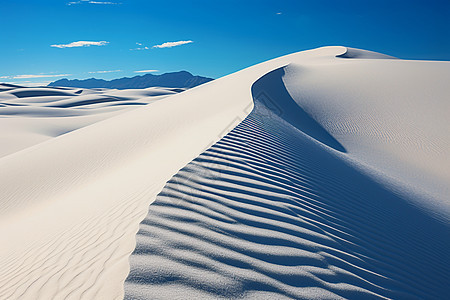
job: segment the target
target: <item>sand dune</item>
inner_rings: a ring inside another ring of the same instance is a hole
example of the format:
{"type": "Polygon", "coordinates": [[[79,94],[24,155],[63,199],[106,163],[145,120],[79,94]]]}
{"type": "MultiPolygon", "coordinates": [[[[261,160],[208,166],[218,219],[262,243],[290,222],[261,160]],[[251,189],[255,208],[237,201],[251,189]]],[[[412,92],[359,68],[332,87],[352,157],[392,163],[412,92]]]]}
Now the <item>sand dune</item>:
{"type": "Polygon", "coordinates": [[[266,74],[252,85],[252,94],[256,104],[251,114],[228,135],[189,164],[170,180],[152,205],[138,232],[136,249],[130,259],[131,271],[125,285],[126,299],[175,298],[181,294],[190,299],[207,298],[340,298],[440,298],[450,292],[448,285],[450,256],[447,249],[450,236],[448,205],[448,133],[444,125],[449,106],[442,97],[424,101],[430,89],[439,95],[450,94],[444,82],[450,75],[447,63],[394,61],[389,57],[349,48],[340,58],[366,58],[364,61],[335,61],[325,65],[305,65],[297,61],[266,74]],[[412,70],[436,76],[425,80],[421,75],[401,77],[412,70]],[[424,178],[444,180],[447,185],[441,186],[418,180],[424,178]],[[371,75],[370,82],[360,76],[366,72],[371,75]],[[389,86],[390,76],[395,77],[395,86],[389,86]],[[382,62],[371,60],[375,58],[390,59],[382,62]]]}
{"type": "Polygon", "coordinates": [[[299,129],[268,110],[264,102],[256,101],[256,107],[246,120],[220,141],[202,154],[171,179],[150,207],[148,215],[141,224],[137,239],[137,246],[131,258],[131,272],[125,284],[126,299],[175,298],[181,294],[190,299],[271,298],[309,299],[314,298],[410,298],[438,298],[448,292],[449,270],[448,242],[442,239],[449,234],[448,225],[439,222],[374,181],[346,163],[299,129]]]}
{"type": "Polygon", "coordinates": [[[139,90],[131,90],[121,91],[105,89],[90,89],[51,87],[30,88],[7,84],[0,84],[0,145],[0,157],[5,156],[52,138],[100,121],[141,105],[145,105],[184,90],[185,89],[157,88],[150,88],[139,90]]]}
{"type": "Polygon", "coordinates": [[[0,248],[0,299],[84,299],[213,298],[426,298],[441,299],[450,293],[448,286],[450,257],[447,246],[450,235],[448,152],[450,140],[447,121],[450,70],[447,62],[404,61],[372,52],[342,47],[327,47],[293,54],[260,64],[179,94],[166,97],[169,91],[144,92],[67,89],[29,90],[7,85],[1,86],[3,121],[23,135],[0,161],[0,244],[8,246],[0,248]],[[39,119],[38,133],[46,136],[45,141],[31,141],[35,119],[39,119]],[[136,103],[151,104],[131,111],[118,103],[136,103]]]}

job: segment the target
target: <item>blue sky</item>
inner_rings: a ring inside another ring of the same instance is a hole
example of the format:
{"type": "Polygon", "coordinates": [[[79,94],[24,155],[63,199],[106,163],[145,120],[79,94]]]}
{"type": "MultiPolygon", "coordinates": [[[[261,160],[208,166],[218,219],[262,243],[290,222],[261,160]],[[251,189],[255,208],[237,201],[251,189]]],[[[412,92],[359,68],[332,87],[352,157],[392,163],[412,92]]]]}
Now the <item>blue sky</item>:
{"type": "Polygon", "coordinates": [[[45,83],[61,78],[88,78],[92,77],[109,79],[144,74],[135,71],[155,70],[155,74],[186,69],[195,74],[217,78],[266,60],[294,52],[329,45],[342,45],[371,50],[406,59],[450,60],[450,1],[406,1],[364,0],[328,1],[324,0],[306,1],[279,1],[212,0],[208,1],[134,0],[82,1],[46,0],[37,1],[25,0],[3,0],[0,5],[0,42],[0,82],[13,82],[26,85],[45,83]]]}

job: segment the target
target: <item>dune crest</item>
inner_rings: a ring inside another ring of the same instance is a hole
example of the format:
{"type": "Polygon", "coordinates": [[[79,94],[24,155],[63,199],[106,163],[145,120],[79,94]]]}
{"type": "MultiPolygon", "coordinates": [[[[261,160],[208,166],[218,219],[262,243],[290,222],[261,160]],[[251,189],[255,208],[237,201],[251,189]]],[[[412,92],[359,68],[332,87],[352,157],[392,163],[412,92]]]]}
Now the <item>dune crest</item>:
{"type": "Polygon", "coordinates": [[[357,59],[398,59],[395,57],[380,53],[371,51],[346,47],[346,49],[344,53],[336,55],[336,57],[340,58],[357,59]]]}

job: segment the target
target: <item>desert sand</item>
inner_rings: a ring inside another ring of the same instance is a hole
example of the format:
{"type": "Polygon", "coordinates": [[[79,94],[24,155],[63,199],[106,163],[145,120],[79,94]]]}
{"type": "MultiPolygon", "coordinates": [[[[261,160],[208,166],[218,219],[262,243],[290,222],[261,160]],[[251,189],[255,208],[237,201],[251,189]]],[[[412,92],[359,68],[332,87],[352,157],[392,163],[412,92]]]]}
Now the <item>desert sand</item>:
{"type": "Polygon", "coordinates": [[[292,54],[262,63],[178,94],[170,89],[125,90],[121,91],[76,89],[0,87],[0,139],[2,143],[0,168],[0,299],[107,299],[286,298],[441,298],[449,294],[450,235],[449,168],[450,133],[448,124],[450,64],[446,62],[402,60],[374,52],[342,47],[325,47],[292,54]]]}

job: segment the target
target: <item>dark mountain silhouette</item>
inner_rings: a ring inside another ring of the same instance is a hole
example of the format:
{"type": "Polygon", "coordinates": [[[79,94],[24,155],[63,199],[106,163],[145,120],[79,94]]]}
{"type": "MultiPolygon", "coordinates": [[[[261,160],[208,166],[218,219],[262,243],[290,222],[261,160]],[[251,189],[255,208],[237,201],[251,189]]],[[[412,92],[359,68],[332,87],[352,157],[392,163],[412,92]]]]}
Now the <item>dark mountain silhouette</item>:
{"type": "Polygon", "coordinates": [[[181,88],[191,88],[213,80],[212,78],[203,77],[199,76],[195,76],[186,71],[180,71],[178,72],[172,72],[159,75],[147,74],[130,78],[126,77],[109,81],[101,79],[92,78],[83,80],[74,79],[74,80],[63,79],[52,82],[47,86],[71,87],[86,88],[101,88],[124,89],[132,89],[153,87],[158,86],[158,87],[181,88]]]}

